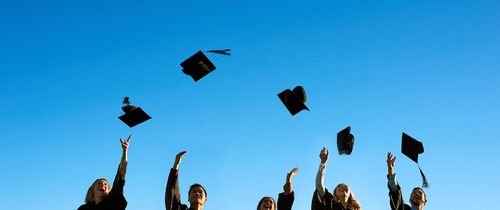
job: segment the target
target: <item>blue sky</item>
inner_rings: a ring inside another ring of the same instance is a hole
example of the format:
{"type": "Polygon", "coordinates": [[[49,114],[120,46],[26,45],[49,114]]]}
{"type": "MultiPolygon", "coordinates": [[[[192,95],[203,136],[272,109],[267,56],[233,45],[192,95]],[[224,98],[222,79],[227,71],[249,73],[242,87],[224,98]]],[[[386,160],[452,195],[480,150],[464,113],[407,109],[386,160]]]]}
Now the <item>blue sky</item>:
{"type": "Polygon", "coordinates": [[[261,196],[275,196],[282,191],[286,173],[296,166],[300,171],[294,179],[295,200],[294,209],[309,209],[321,148],[326,145],[332,151],[325,180],[328,189],[343,181],[350,186],[364,209],[389,209],[385,155],[390,150],[398,157],[395,169],[406,200],[412,188],[422,183],[416,165],[400,153],[401,131],[424,142],[425,153],[420,156],[420,163],[430,182],[427,209],[490,209],[498,188],[498,136],[500,112],[500,1],[244,1],[166,1],[0,1],[0,88],[4,90],[1,98],[0,131],[2,137],[0,151],[0,209],[75,209],[83,203],[86,189],[98,177],[113,178],[120,159],[120,139],[132,134],[125,195],[129,202],[127,210],[164,209],[163,198],[167,175],[178,151],[188,150],[180,168],[181,199],[186,203],[187,187],[196,181],[207,187],[208,199],[205,209],[229,209],[254,210],[261,196]],[[197,83],[182,73],[179,63],[197,51],[230,48],[234,54],[229,57],[208,55],[218,68],[197,83]],[[307,106],[311,109],[291,117],[275,94],[297,85],[304,86],[308,94],[307,106]],[[130,96],[133,104],[141,107],[153,117],[150,121],[130,129],[118,119],[123,96],[130,96]],[[351,156],[336,156],[336,132],[350,125],[357,139],[351,156]]]}

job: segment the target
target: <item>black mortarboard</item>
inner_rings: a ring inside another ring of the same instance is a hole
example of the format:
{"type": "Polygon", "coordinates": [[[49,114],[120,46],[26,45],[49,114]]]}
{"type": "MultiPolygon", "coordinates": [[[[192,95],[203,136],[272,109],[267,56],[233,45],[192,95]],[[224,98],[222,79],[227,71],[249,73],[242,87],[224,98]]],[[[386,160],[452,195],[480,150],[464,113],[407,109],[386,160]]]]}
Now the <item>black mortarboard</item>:
{"type": "Polygon", "coordinates": [[[125,97],[123,101],[124,105],[121,109],[126,113],[121,116],[118,118],[130,127],[133,127],[137,125],[150,119],[152,118],[139,107],[134,106],[130,105],[129,98],[130,97],[125,97]]]}
{"type": "Polygon", "coordinates": [[[353,149],[354,143],[354,137],[350,132],[351,128],[349,126],[337,133],[337,144],[339,155],[345,154],[350,155],[353,149]]]}
{"type": "Polygon", "coordinates": [[[307,95],[303,87],[301,86],[296,86],[293,90],[287,89],[282,92],[278,94],[278,96],[282,102],[286,107],[291,114],[293,116],[299,112],[305,109],[309,111],[310,110],[306,107],[304,103],[305,103],[307,99],[307,95]]]}
{"type": "Polygon", "coordinates": [[[180,64],[183,69],[182,71],[186,74],[190,76],[195,80],[193,81],[197,81],[199,80],[217,68],[215,66],[202,51],[199,51],[184,61],[180,64]]]}
{"type": "Polygon", "coordinates": [[[412,160],[417,163],[423,180],[423,187],[426,188],[429,186],[426,178],[419,165],[418,160],[418,155],[424,152],[423,144],[419,141],[415,139],[403,132],[402,135],[402,143],[401,152],[412,160]]]}

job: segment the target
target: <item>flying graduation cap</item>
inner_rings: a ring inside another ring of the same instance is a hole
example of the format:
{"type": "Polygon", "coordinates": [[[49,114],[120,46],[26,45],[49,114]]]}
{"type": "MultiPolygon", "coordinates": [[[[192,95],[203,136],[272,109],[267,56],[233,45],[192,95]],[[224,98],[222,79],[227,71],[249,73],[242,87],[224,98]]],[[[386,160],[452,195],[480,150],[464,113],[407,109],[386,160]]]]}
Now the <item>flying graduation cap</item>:
{"type": "Polygon", "coordinates": [[[118,118],[130,127],[133,127],[137,125],[150,119],[152,118],[139,107],[134,106],[130,105],[129,98],[130,97],[124,97],[123,104],[125,105],[121,108],[125,113],[118,118]]]}
{"type": "MultiPolygon", "coordinates": [[[[216,67],[208,58],[202,51],[199,51],[184,61],[180,64],[183,69],[182,71],[186,74],[192,77],[195,82],[196,82],[211,72],[216,69],[216,67]]],[[[221,50],[211,50],[205,51],[212,53],[222,55],[227,55],[227,56],[231,55],[230,50],[231,49],[225,49],[221,50]]]]}
{"type": "Polygon", "coordinates": [[[282,102],[291,114],[293,116],[304,109],[309,111],[308,107],[304,104],[307,100],[307,95],[303,87],[301,86],[296,86],[293,90],[287,89],[278,94],[278,96],[282,102]]]}
{"type": "Polygon", "coordinates": [[[401,152],[415,162],[416,162],[419,168],[423,181],[422,187],[425,188],[429,187],[427,180],[418,163],[418,155],[423,153],[424,151],[423,144],[419,141],[415,139],[403,132],[402,135],[402,145],[401,152]]]}
{"type": "Polygon", "coordinates": [[[350,155],[353,149],[354,143],[354,139],[355,141],[354,135],[350,133],[351,128],[349,126],[337,133],[337,147],[338,149],[339,155],[346,154],[346,155],[350,155]]]}

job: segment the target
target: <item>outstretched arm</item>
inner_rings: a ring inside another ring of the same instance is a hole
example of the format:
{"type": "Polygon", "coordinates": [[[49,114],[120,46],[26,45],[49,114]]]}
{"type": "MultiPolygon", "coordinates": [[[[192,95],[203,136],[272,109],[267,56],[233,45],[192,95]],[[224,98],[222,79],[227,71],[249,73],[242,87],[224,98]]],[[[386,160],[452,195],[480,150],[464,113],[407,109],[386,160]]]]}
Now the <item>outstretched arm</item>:
{"type": "Polygon", "coordinates": [[[131,137],[130,134],[127,139],[125,141],[120,138],[120,141],[122,149],[122,155],[120,163],[115,177],[113,182],[111,192],[110,190],[109,196],[113,198],[116,201],[114,201],[118,208],[122,208],[125,209],[127,205],[127,202],[123,194],[123,191],[125,183],[125,177],[127,169],[127,156],[128,148],[131,137]]]}
{"type": "Polygon", "coordinates": [[[284,188],[284,192],[279,194],[278,201],[278,210],[291,210],[293,205],[294,199],[294,195],[292,185],[292,179],[298,172],[298,168],[293,168],[287,175],[285,185],[282,187],[284,188]]]}
{"type": "Polygon", "coordinates": [[[287,173],[286,181],[284,187],[284,194],[287,195],[293,192],[292,184],[292,180],[293,176],[295,176],[298,172],[298,168],[293,168],[291,172],[287,173]]]}
{"type": "Polygon", "coordinates": [[[323,197],[325,193],[324,181],[324,177],[326,166],[326,165],[328,158],[328,150],[324,147],[320,152],[319,156],[321,161],[316,177],[316,189],[318,192],[320,197],[323,197]]]}
{"type": "Polygon", "coordinates": [[[120,137],[120,140],[122,148],[122,155],[120,164],[119,169],[120,173],[124,176],[125,176],[127,167],[128,159],[128,149],[131,137],[131,135],[129,135],[127,139],[124,142],[120,137]]]}
{"type": "Polygon", "coordinates": [[[390,205],[392,210],[403,210],[404,208],[404,203],[400,188],[400,187],[397,182],[395,177],[394,168],[396,158],[397,157],[393,156],[389,151],[387,155],[387,161],[386,159],[388,170],[388,176],[387,174],[388,180],[389,193],[390,201],[390,205]]]}
{"type": "Polygon", "coordinates": [[[180,199],[180,192],[178,178],[178,169],[180,164],[183,157],[186,153],[186,151],[183,151],[177,154],[175,159],[174,164],[170,171],[167,183],[165,195],[165,206],[166,210],[176,210],[180,209],[181,204],[180,199]]]}
{"type": "Polygon", "coordinates": [[[122,155],[120,163],[118,169],[117,173],[113,182],[112,189],[114,192],[118,192],[122,193],[125,182],[125,177],[127,169],[127,165],[128,163],[127,158],[128,148],[131,137],[131,135],[129,135],[127,139],[125,141],[120,138],[121,145],[122,149],[122,155]]]}

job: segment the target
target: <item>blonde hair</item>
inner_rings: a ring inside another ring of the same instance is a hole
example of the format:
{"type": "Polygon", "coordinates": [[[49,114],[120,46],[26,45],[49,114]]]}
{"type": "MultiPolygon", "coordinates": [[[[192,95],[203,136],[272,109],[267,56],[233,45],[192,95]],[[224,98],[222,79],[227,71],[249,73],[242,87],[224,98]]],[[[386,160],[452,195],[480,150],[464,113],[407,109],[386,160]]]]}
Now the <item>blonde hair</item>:
{"type": "Polygon", "coordinates": [[[97,182],[103,180],[107,182],[108,184],[108,190],[110,190],[109,182],[104,178],[99,178],[98,180],[97,178],[89,188],[86,194],[85,199],[85,203],[90,203],[88,202],[94,201],[95,197],[94,192],[95,184],[96,186],[97,182]]]}
{"type": "MultiPolygon", "coordinates": [[[[351,189],[351,192],[347,202],[348,209],[359,210],[363,209],[362,208],[360,204],[355,198],[353,193],[351,189]]],[[[333,193],[335,203],[336,202],[340,202],[338,198],[336,197],[335,193],[338,187],[343,186],[348,186],[342,183],[338,185],[337,185],[334,190],[333,193]]]]}

